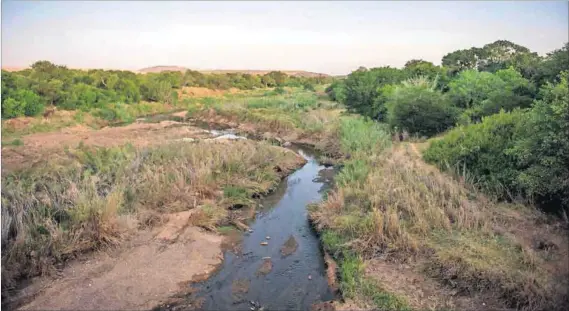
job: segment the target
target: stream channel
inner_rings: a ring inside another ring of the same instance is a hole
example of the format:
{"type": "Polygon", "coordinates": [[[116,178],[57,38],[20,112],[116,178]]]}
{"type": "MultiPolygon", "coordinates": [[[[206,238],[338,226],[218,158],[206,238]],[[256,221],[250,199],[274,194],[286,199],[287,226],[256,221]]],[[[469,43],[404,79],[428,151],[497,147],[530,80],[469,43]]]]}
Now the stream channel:
{"type": "MultiPolygon", "coordinates": [[[[216,273],[204,281],[190,285],[197,290],[190,294],[191,301],[201,301],[192,306],[197,309],[207,310],[309,310],[312,304],[330,300],[334,298],[327,281],[325,264],[319,241],[308,220],[307,204],[321,201],[323,192],[328,188],[334,171],[318,163],[315,152],[304,146],[293,145],[289,147],[307,160],[306,164],[287,177],[273,192],[260,200],[260,209],[249,224],[251,231],[244,233],[239,252],[225,250],[223,263],[216,273]]],[[[225,130],[209,130],[214,136],[236,138],[234,132],[225,130]]],[[[186,309],[181,306],[169,305],[167,309],[186,309]]]]}

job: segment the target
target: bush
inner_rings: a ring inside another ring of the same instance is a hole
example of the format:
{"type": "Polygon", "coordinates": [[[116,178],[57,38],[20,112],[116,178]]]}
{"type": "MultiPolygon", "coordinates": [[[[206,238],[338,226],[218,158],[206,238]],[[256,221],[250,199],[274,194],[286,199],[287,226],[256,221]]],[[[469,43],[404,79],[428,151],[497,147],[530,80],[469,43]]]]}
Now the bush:
{"type": "Polygon", "coordinates": [[[18,101],[17,101],[13,98],[8,98],[4,99],[3,97],[2,104],[2,118],[6,118],[4,119],[17,117],[23,115],[25,110],[25,103],[18,101]]]}
{"type": "Polygon", "coordinates": [[[281,95],[286,93],[286,90],[283,88],[279,86],[280,87],[276,87],[273,91],[276,95],[281,95]]]}
{"type": "Polygon", "coordinates": [[[568,79],[569,71],[561,73],[558,84],[548,84],[541,89],[541,99],[535,102],[528,116],[528,121],[521,129],[514,147],[508,152],[516,156],[518,166],[523,169],[518,176],[517,180],[520,186],[538,202],[543,207],[553,211],[569,207],[569,100],[568,79]]]}
{"type": "Polygon", "coordinates": [[[45,107],[45,106],[42,100],[38,95],[31,91],[26,91],[21,92],[23,93],[21,97],[24,102],[26,103],[24,112],[26,116],[35,116],[40,114],[44,111],[45,107]]]}
{"type": "Polygon", "coordinates": [[[541,91],[542,100],[537,100],[530,111],[515,110],[509,113],[504,112],[484,118],[481,123],[457,128],[449,132],[443,139],[432,142],[424,154],[425,160],[436,164],[443,169],[457,165],[463,166],[478,178],[478,185],[502,198],[510,198],[514,195],[520,194],[533,201],[548,211],[558,211],[569,206],[569,93],[567,83],[567,73],[563,73],[558,84],[554,85],[548,84],[541,91]]]}
{"type": "Polygon", "coordinates": [[[500,70],[494,74],[487,72],[479,72],[475,70],[468,70],[461,73],[458,78],[450,82],[448,96],[456,107],[466,109],[463,115],[468,117],[475,122],[479,122],[483,117],[497,113],[501,110],[510,111],[516,108],[526,108],[530,107],[534,93],[534,88],[529,81],[523,78],[521,74],[512,68],[500,70]]]}
{"type": "Polygon", "coordinates": [[[405,78],[406,73],[399,69],[386,67],[374,68],[370,70],[359,69],[351,73],[344,81],[343,88],[344,103],[350,111],[358,112],[363,115],[379,121],[383,121],[385,117],[385,97],[383,96],[384,86],[391,85],[398,83],[405,78]]]}
{"type": "Polygon", "coordinates": [[[450,105],[443,94],[424,84],[405,84],[396,88],[392,95],[390,95],[387,104],[387,115],[388,123],[393,127],[401,130],[405,130],[413,134],[417,134],[423,136],[432,136],[444,131],[454,125],[457,119],[457,110],[450,105]]]}
{"type": "Polygon", "coordinates": [[[129,123],[134,121],[134,117],[127,111],[125,105],[120,103],[118,103],[107,107],[103,108],[96,111],[94,115],[103,119],[110,122],[125,123],[129,123]]]}
{"type": "Polygon", "coordinates": [[[515,146],[514,138],[519,126],[527,115],[521,111],[517,110],[510,113],[503,112],[489,117],[485,117],[481,123],[456,128],[447,133],[443,139],[432,142],[428,149],[424,153],[424,159],[429,162],[437,164],[440,168],[446,169],[457,166],[465,167],[479,179],[479,186],[484,189],[503,198],[507,198],[506,189],[519,189],[517,182],[518,171],[515,156],[507,153],[506,150],[515,146]]]}

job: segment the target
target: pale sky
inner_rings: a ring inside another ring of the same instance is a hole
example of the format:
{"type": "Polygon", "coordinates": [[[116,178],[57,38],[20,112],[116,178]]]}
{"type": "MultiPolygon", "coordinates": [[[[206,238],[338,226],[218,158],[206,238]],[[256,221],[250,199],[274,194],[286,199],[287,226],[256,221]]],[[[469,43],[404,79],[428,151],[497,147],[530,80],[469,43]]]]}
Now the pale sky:
{"type": "Polygon", "coordinates": [[[454,50],[480,46],[502,38],[527,47],[541,55],[560,47],[569,40],[568,1],[451,2],[323,1],[310,2],[274,1],[229,2],[101,1],[2,1],[2,67],[25,67],[38,60],[46,60],[73,68],[139,69],[159,65],[183,66],[194,69],[257,69],[304,70],[334,74],[346,74],[360,66],[373,67],[388,65],[400,67],[409,59],[420,58],[439,64],[443,55],[454,50]]]}

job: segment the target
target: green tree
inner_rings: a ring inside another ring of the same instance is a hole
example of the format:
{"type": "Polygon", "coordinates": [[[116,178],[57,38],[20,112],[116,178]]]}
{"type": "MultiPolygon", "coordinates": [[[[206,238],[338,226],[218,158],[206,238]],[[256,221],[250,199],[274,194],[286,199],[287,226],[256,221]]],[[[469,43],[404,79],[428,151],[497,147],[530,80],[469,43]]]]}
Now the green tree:
{"type": "Polygon", "coordinates": [[[432,136],[444,131],[455,124],[457,113],[456,109],[451,106],[449,102],[443,94],[435,89],[436,84],[425,78],[417,78],[408,80],[396,87],[388,96],[388,100],[386,104],[387,110],[387,119],[389,124],[394,128],[405,130],[412,134],[417,134],[423,136],[432,136]]]}
{"type": "Polygon", "coordinates": [[[542,205],[552,210],[558,210],[562,208],[569,209],[569,91],[568,87],[569,79],[569,72],[565,71],[560,74],[559,82],[555,84],[549,83],[542,88],[541,100],[536,100],[528,116],[527,122],[522,126],[517,134],[517,140],[514,147],[508,150],[508,154],[514,155],[517,160],[517,165],[521,168],[521,172],[517,177],[517,182],[527,195],[533,197],[542,205]]]}
{"type": "Polygon", "coordinates": [[[448,74],[455,75],[465,70],[470,70],[478,68],[480,59],[481,58],[482,50],[477,48],[473,48],[469,49],[458,50],[447,54],[442,58],[442,65],[450,69],[448,74]]]}
{"type": "Polygon", "coordinates": [[[474,70],[469,70],[461,72],[458,77],[449,83],[449,88],[448,95],[455,106],[465,110],[463,119],[479,122],[483,116],[491,115],[498,112],[502,109],[509,111],[515,108],[526,108],[530,106],[532,101],[532,96],[534,92],[533,85],[518,72],[511,67],[507,69],[500,70],[494,74],[489,72],[481,72],[474,70]]]}
{"type": "Polygon", "coordinates": [[[385,106],[386,98],[382,92],[390,89],[383,87],[398,83],[405,78],[405,72],[399,69],[388,67],[382,67],[369,70],[359,69],[351,73],[344,81],[344,92],[345,98],[344,102],[350,111],[357,112],[376,120],[382,121],[385,117],[385,106]]]}
{"type": "Polygon", "coordinates": [[[560,76],[560,72],[569,70],[569,41],[561,48],[547,54],[544,60],[538,66],[534,79],[537,85],[540,86],[545,84],[548,82],[555,82],[560,76]]]}

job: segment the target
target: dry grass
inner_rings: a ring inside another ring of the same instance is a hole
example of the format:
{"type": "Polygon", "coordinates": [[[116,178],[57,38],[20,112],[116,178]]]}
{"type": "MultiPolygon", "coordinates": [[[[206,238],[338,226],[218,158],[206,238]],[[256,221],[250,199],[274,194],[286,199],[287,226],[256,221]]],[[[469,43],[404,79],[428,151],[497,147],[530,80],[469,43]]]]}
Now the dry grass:
{"type": "Polygon", "coordinates": [[[188,108],[188,115],[197,119],[215,123],[237,126],[241,129],[254,134],[270,133],[275,136],[291,141],[307,142],[315,144],[333,130],[343,109],[318,100],[314,93],[294,90],[284,95],[252,96],[222,100],[209,99],[187,104],[188,108]]]}
{"type": "MultiPolygon", "coordinates": [[[[373,258],[382,258],[389,261],[404,262],[421,268],[425,274],[468,296],[480,293],[500,300],[507,306],[523,310],[542,310],[561,309],[567,305],[569,268],[566,264],[568,242],[565,230],[530,207],[511,204],[500,204],[481,195],[464,181],[460,182],[423,163],[413,145],[397,145],[384,151],[363,151],[365,146],[342,147],[342,152],[351,151],[342,171],[336,178],[337,189],[328,196],[327,200],[311,211],[311,216],[322,235],[324,246],[340,260],[340,269],[359,276],[342,282],[352,293],[348,298],[357,298],[356,293],[370,284],[364,275],[349,267],[373,258]]],[[[405,304],[396,304],[392,309],[406,309],[405,304]]],[[[387,301],[393,301],[393,297],[380,300],[378,306],[387,301]]],[[[345,133],[340,133],[341,140],[345,133]]]]}
{"type": "Polygon", "coordinates": [[[249,195],[266,190],[276,185],[282,178],[304,162],[302,158],[289,150],[251,141],[237,141],[224,143],[172,143],[149,149],[137,149],[131,146],[108,148],[89,148],[82,146],[67,152],[68,158],[48,161],[33,168],[2,175],[2,279],[4,287],[12,285],[15,279],[49,272],[53,265],[81,252],[119,243],[122,237],[130,232],[118,220],[120,215],[137,215],[141,227],[160,223],[162,214],[199,208],[192,222],[196,225],[211,229],[228,221],[228,208],[234,194],[223,190],[229,187],[237,187],[249,195]]]}
{"type": "MultiPolygon", "coordinates": [[[[50,132],[77,125],[83,125],[95,129],[100,129],[112,123],[111,120],[105,120],[95,115],[98,109],[93,109],[91,112],[58,110],[54,107],[46,109],[54,112],[47,117],[40,116],[34,117],[20,117],[6,120],[2,120],[2,138],[14,137],[18,137],[35,133],[41,133],[50,132]]],[[[166,104],[155,102],[140,102],[140,103],[128,105],[121,105],[122,113],[125,120],[116,120],[115,122],[121,122],[128,123],[139,117],[144,116],[167,112],[176,108],[166,104]]]]}

